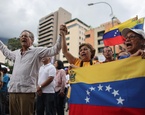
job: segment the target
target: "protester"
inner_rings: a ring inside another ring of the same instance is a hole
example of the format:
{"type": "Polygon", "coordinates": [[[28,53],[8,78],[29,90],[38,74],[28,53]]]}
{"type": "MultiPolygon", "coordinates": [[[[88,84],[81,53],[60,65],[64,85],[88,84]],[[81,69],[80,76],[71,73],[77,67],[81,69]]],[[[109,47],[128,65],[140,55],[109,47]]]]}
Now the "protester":
{"type": "Polygon", "coordinates": [[[8,87],[7,86],[10,79],[8,75],[7,74],[7,68],[2,68],[3,76],[3,81],[2,79],[3,84],[2,88],[0,90],[0,115],[6,115],[6,106],[8,91],[7,93],[8,87]]]}
{"type": "Polygon", "coordinates": [[[66,78],[66,74],[65,74],[63,62],[60,60],[56,60],[54,64],[54,67],[55,65],[57,72],[56,70],[56,75],[54,79],[55,81],[55,93],[56,99],[55,97],[56,103],[56,111],[57,115],[64,115],[64,106],[65,94],[65,90],[66,78]]]}
{"type": "MultiPolygon", "coordinates": [[[[10,81],[9,86],[9,90],[8,90],[10,94],[9,96],[10,106],[10,114],[13,115],[32,115],[34,110],[34,104],[36,88],[37,77],[40,64],[42,58],[48,56],[53,56],[59,53],[59,52],[61,48],[61,40],[59,37],[57,40],[55,46],[51,47],[52,48],[37,47],[33,47],[32,45],[34,40],[34,36],[33,33],[27,30],[23,30],[20,36],[20,41],[22,48],[14,51],[13,52],[8,49],[7,48],[0,40],[0,50],[2,51],[6,58],[7,58],[14,61],[14,66],[12,75],[10,81]]],[[[63,26],[60,26],[60,35],[63,36],[63,26]]]]}
{"type": "Polygon", "coordinates": [[[117,58],[118,60],[126,58],[127,58],[131,55],[127,52],[125,51],[120,51],[118,54],[117,58]]]}
{"type": "Polygon", "coordinates": [[[137,56],[141,55],[143,59],[144,57],[145,59],[145,32],[143,30],[139,29],[135,29],[125,28],[124,30],[123,28],[122,35],[125,39],[125,43],[127,52],[131,53],[130,54],[130,56],[137,56]]]}
{"type": "Polygon", "coordinates": [[[79,46],[79,56],[78,58],[73,56],[68,50],[66,42],[65,36],[67,33],[67,28],[64,26],[65,27],[63,33],[64,31],[62,42],[62,46],[61,44],[62,48],[62,51],[64,55],[68,61],[71,65],[70,65],[72,68],[81,67],[92,65],[96,63],[96,61],[93,61],[93,58],[95,54],[95,50],[92,46],[92,45],[88,43],[84,43],[79,46]]]}
{"type": "Polygon", "coordinates": [[[108,46],[105,46],[103,50],[103,54],[105,58],[105,61],[103,63],[114,61],[112,48],[108,46]]]}
{"type": "Polygon", "coordinates": [[[66,74],[66,78],[65,91],[65,97],[64,106],[68,105],[67,106],[66,109],[66,113],[69,109],[69,100],[67,96],[69,87],[70,87],[70,78],[68,70],[68,68],[63,69],[65,70],[66,74]]]}
{"type": "MultiPolygon", "coordinates": [[[[65,37],[66,33],[67,35],[67,29],[65,25],[63,29],[64,34],[61,35],[65,35],[63,37],[61,46],[62,46],[62,51],[64,55],[70,64],[69,69],[75,68],[88,66],[98,63],[96,60],[93,60],[95,54],[95,50],[92,46],[91,44],[87,43],[82,43],[79,47],[79,53],[78,51],[79,57],[76,57],[71,54],[68,50],[65,37]]],[[[68,94],[67,93],[67,97],[69,100],[71,93],[71,87],[69,87],[68,94]]]]}
{"type": "Polygon", "coordinates": [[[55,88],[54,81],[55,80],[53,80],[56,75],[56,70],[54,66],[49,62],[51,61],[50,57],[44,57],[42,60],[43,64],[40,68],[39,73],[38,81],[37,94],[38,92],[37,99],[37,115],[44,115],[44,114],[44,110],[46,114],[45,115],[55,115],[55,93],[54,86],[55,88]]]}
{"type": "Polygon", "coordinates": [[[3,74],[1,70],[1,63],[0,66],[0,90],[2,88],[3,82],[2,83],[3,78],[3,74]]]}

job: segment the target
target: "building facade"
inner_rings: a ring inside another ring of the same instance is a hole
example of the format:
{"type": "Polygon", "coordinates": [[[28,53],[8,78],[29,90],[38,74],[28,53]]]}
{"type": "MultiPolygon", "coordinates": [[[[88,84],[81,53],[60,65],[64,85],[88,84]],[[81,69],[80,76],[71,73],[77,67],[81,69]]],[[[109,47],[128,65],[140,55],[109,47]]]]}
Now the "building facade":
{"type": "MultiPolygon", "coordinates": [[[[76,18],[74,19],[73,19],[65,23],[68,29],[68,34],[66,35],[66,39],[68,50],[72,55],[78,58],[79,56],[79,45],[85,42],[85,33],[89,28],[89,26],[80,20],[76,18]]],[[[60,56],[60,61],[61,59],[64,63],[64,66],[67,67],[69,65],[67,60],[63,54],[62,53],[61,51],[60,56]]]]}
{"type": "MultiPolygon", "coordinates": [[[[71,20],[72,15],[70,14],[72,13],[70,13],[64,9],[60,7],[58,10],[59,11],[56,11],[44,17],[39,20],[38,33],[38,46],[48,47],[52,47],[55,43],[59,35],[59,31],[60,25],[65,23],[67,21],[71,20]]],[[[59,58],[59,56],[56,57],[59,58]]]]}
{"type": "MultiPolygon", "coordinates": [[[[102,55],[103,49],[104,48],[103,37],[104,33],[114,26],[119,25],[121,23],[116,17],[113,21],[113,25],[112,26],[112,21],[107,22],[102,24],[98,27],[90,29],[91,30],[86,31],[85,36],[86,39],[85,40],[86,43],[90,43],[96,50],[96,54],[99,58],[100,57],[102,58],[98,61],[103,61],[104,59],[102,55]]],[[[119,47],[117,44],[115,47],[115,53],[118,53],[119,51],[119,47]]],[[[113,50],[114,52],[114,47],[112,46],[111,46],[113,50]]]]}

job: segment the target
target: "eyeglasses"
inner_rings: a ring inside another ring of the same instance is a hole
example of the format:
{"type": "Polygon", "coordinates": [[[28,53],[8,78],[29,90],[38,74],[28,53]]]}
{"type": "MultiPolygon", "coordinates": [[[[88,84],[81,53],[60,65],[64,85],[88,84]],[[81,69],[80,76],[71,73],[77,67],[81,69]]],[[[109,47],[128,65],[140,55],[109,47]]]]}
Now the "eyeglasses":
{"type": "Polygon", "coordinates": [[[24,37],[28,38],[30,36],[26,35],[20,35],[20,38],[24,37]]]}
{"type": "Polygon", "coordinates": [[[103,53],[111,53],[113,51],[111,50],[107,50],[103,51],[103,53]]]}
{"type": "Polygon", "coordinates": [[[134,39],[138,37],[139,36],[133,35],[129,35],[131,36],[126,36],[125,39],[133,40],[134,39]]]}

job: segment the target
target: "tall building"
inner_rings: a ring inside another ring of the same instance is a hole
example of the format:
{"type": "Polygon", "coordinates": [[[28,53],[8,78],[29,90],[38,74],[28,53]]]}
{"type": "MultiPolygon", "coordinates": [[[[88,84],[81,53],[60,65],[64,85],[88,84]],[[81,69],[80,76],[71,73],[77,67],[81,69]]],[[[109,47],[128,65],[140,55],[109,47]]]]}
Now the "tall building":
{"type": "Polygon", "coordinates": [[[65,23],[67,21],[71,20],[71,13],[70,13],[64,9],[63,8],[59,8],[59,10],[52,13],[44,17],[39,20],[38,35],[38,46],[42,46],[49,47],[53,46],[55,44],[57,37],[58,39],[59,33],[59,29],[60,25],[65,23]]]}
{"type": "MultiPolygon", "coordinates": [[[[79,45],[85,42],[85,33],[89,28],[89,26],[80,20],[76,18],[74,19],[73,19],[65,23],[68,29],[68,35],[66,35],[66,39],[68,50],[72,55],[73,53],[73,56],[78,57],[79,57],[79,53],[78,55],[79,49],[79,45]]],[[[61,59],[64,63],[64,65],[65,67],[69,65],[67,60],[63,54],[62,53],[61,51],[60,56],[60,61],[61,59]]]]}

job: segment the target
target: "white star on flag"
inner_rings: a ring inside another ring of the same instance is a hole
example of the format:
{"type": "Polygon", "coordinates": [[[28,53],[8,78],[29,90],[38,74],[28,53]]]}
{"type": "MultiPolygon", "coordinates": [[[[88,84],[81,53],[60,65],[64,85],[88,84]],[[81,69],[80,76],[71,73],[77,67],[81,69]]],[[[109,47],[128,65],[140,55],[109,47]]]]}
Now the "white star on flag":
{"type": "Polygon", "coordinates": [[[103,89],[102,90],[103,86],[100,84],[99,83],[98,90],[98,91],[102,91],[103,89]]]}
{"type": "Polygon", "coordinates": [[[115,99],[119,102],[116,104],[122,104],[123,106],[123,101],[125,101],[125,99],[123,99],[120,97],[117,99],[115,99]]]}
{"type": "Polygon", "coordinates": [[[106,85],[106,91],[110,92],[110,90],[112,89],[109,84],[107,87],[106,85]]]}
{"type": "Polygon", "coordinates": [[[87,95],[90,95],[90,92],[88,90],[86,91],[87,95]]]}
{"type": "Polygon", "coordinates": [[[119,31],[117,29],[116,32],[115,31],[114,36],[116,36],[117,35],[119,31]]]}
{"type": "Polygon", "coordinates": [[[95,91],[95,87],[90,87],[91,92],[92,91],[95,91]]]}
{"type": "Polygon", "coordinates": [[[118,93],[119,91],[120,90],[115,90],[111,93],[115,96],[114,97],[120,94],[118,93]]]}
{"type": "Polygon", "coordinates": [[[89,103],[90,98],[86,97],[85,101],[87,102],[85,103],[89,103]]]}

